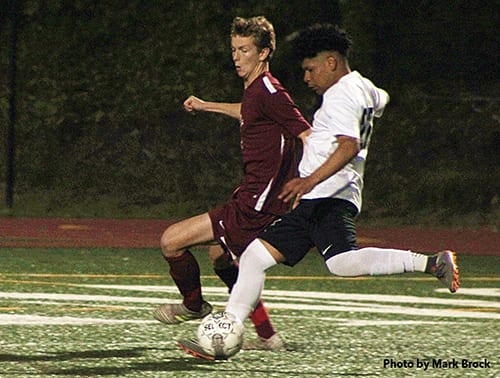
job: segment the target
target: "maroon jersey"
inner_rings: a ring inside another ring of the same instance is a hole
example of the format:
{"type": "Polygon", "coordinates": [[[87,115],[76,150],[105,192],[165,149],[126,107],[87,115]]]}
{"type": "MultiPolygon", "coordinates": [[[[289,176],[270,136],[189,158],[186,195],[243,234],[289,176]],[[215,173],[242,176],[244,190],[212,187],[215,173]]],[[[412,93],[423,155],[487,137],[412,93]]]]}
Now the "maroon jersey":
{"type": "Polygon", "coordinates": [[[280,215],[287,211],[288,206],[276,198],[285,182],[296,176],[298,160],[297,153],[297,136],[310,127],[309,123],[305,120],[282,84],[267,71],[253,81],[244,93],[241,108],[241,147],[244,166],[245,178],[239,189],[240,193],[247,205],[258,211],[280,215]]]}
{"type": "Polygon", "coordinates": [[[224,248],[237,255],[241,254],[249,243],[278,216],[288,212],[289,206],[277,198],[284,184],[297,175],[298,155],[297,136],[311,127],[303,117],[285,89],[270,73],[266,72],[253,81],[244,93],[241,108],[241,146],[245,175],[243,183],[237,188],[230,201],[221,207],[209,211],[215,237],[224,248]]]}

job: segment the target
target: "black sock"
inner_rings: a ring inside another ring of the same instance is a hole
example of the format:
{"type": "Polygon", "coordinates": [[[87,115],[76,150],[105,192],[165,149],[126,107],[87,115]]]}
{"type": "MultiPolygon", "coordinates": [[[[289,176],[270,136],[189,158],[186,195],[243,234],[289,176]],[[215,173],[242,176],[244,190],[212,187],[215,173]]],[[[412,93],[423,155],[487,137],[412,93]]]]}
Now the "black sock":
{"type": "Polygon", "coordinates": [[[229,289],[229,292],[231,292],[232,288],[236,282],[238,275],[239,268],[237,262],[233,260],[230,256],[224,255],[217,260],[214,265],[214,270],[217,275],[226,285],[229,289]]]}
{"type": "Polygon", "coordinates": [[[425,270],[426,273],[434,273],[436,269],[436,264],[437,256],[429,256],[427,262],[425,270]]]}

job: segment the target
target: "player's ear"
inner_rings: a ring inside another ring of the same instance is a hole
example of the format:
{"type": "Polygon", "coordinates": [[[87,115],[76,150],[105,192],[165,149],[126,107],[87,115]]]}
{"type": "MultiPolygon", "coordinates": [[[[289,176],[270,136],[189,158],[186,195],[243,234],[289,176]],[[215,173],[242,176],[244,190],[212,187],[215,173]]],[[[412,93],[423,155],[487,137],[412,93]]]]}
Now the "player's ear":
{"type": "Polygon", "coordinates": [[[333,55],[331,55],[327,57],[327,63],[331,70],[331,71],[335,71],[337,67],[338,63],[337,58],[333,55]]]}
{"type": "Polygon", "coordinates": [[[270,49],[267,47],[266,47],[262,49],[259,54],[259,60],[263,62],[267,60],[270,53],[270,49]]]}

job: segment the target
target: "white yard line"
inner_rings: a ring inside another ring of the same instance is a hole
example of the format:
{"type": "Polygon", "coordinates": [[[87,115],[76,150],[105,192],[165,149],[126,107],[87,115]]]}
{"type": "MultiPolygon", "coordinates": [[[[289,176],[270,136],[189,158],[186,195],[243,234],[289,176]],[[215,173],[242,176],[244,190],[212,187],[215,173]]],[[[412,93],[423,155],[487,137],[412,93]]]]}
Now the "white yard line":
{"type": "MultiPolygon", "coordinates": [[[[419,317],[482,319],[500,319],[500,302],[471,299],[457,299],[452,295],[448,298],[369,294],[341,293],[306,291],[264,290],[263,297],[269,309],[335,312],[391,314],[419,317]]],[[[148,308],[133,304],[154,304],[179,302],[179,298],[171,299],[142,296],[128,296],[85,294],[37,293],[19,292],[0,292],[0,298],[15,301],[20,304],[38,303],[43,305],[64,306],[93,306],[98,311],[100,307],[113,308],[121,310],[143,310],[148,308]]],[[[106,318],[99,318],[16,314],[0,314],[0,325],[76,324],[74,325],[90,324],[155,323],[155,320],[131,319],[117,319],[109,318],[114,311],[109,311],[106,318]]],[[[108,285],[91,285],[77,284],[73,285],[93,289],[97,289],[150,292],[177,293],[177,288],[172,286],[108,285]]],[[[223,297],[224,301],[211,301],[215,306],[224,307],[227,296],[227,289],[220,287],[204,287],[204,293],[211,296],[223,297]]],[[[492,288],[461,289],[461,295],[470,291],[470,295],[496,297],[500,289],[492,288]]],[[[395,324],[386,320],[361,321],[349,320],[349,325],[395,324]]],[[[410,320],[402,320],[403,324],[418,324],[410,320]]],[[[11,308],[16,306],[10,303],[11,308]]]]}

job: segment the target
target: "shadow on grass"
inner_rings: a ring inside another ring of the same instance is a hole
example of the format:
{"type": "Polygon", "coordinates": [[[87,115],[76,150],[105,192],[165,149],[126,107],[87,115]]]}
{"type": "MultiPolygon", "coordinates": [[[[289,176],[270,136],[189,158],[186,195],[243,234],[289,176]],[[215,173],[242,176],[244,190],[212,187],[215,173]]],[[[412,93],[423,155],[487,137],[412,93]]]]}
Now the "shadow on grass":
{"type": "MultiPolygon", "coordinates": [[[[50,364],[41,369],[44,374],[54,376],[73,376],[77,377],[102,376],[124,376],[131,373],[150,372],[166,373],[171,372],[190,372],[197,371],[202,375],[203,373],[216,372],[228,374],[241,375],[242,371],[240,364],[223,361],[212,362],[194,358],[189,356],[176,358],[163,358],[164,350],[156,348],[132,348],[128,349],[100,350],[93,350],[73,352],[60,352],[31,355],[0,353],[0,363],[5,362],[21,363],[16,370],[22,372],[22,363],[33,364],[38,362],[50,364]],[[131,359],[143,357],[154,350],[158,355],[157,361],[138,362],[131,359]],[[111,361],[105,366],[87,366],[102,359],[114,359],[125,359],[121,361],[111,361]],[[56,368],[51,363],[55,365],[63,361],[71,361],[72,366],[56,368]]],[[[257,357],[253,362],[254,368],[244,368],[245,373],[260,374],[279,373],[289,377],[294,376],[317,376],[319,372],[299,372],[295,370],[278,370],[274,367],[262,369],[261,359],[257,357]]],[[[368,376],[368,374],[337,373],[331,376],[368,376]]],[[[246,362],[252,363],[251,359],[245,358],[246,362]]],[[[171,352],[170,347],[167,352],[171,352]]]]}
{"type": "Polygon", "coordinates": [[[134,358],[142,356],[142,352],[149,349],[154,349],[152,348],[135,348],[131,349],[101,350],[66,352],[57,352],[33,355],[13,354],[0,353],[0,362],[32,362],[55,361],[53,362],[61,361],[65,361],[77,359],[91,359],[114,358],[134,358]]]}
{"type": "Polygon", "coordinates": [[[196,369],[196,366],[208,366],[213,365],[211,362],[187,357],[183,358],[162,358],[163,350],[156,348],[129,348],[127,349],[72,351],[47,353],[30,355],[11,353],[0,353],[0,364],[9,362],[18,363],[19,365],[17,370],[21,371],[23,363],[29,364],[38,363],[47,363],[43,369],[44,374],[67,376],[94,376],[123,375],[132,372],[148,371],[152,372],[185,371],[196,369]],[[154,352],[158,354],[158,362],[137,362],[133,359],[141,358],[145,358],[147,354],[154,352]],[[104,359],[116,359],[109,362],[108,366],[88,366],[104,359]],[[58,368],[54,367],[64,361],[71,361],[70,366],[58,368]]]}

